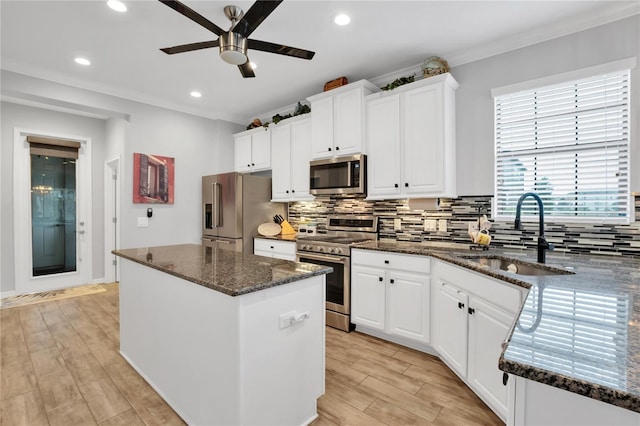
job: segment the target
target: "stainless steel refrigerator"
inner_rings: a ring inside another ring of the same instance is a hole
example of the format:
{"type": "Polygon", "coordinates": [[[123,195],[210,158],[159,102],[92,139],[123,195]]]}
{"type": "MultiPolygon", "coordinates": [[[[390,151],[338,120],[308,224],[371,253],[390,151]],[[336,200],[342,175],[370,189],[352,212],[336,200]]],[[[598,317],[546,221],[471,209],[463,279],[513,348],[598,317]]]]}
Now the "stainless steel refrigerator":
{"type": "Polygon", "coordinates": [[[202,177],[202,217],[203,233],[202,242],[204,246],[230,250],[247,253],[253,253],[253,238],[257,233],[257,229],[260,224],[271,221],[276,214],[286,217],[285,203],[271,203],[271,178],[233,172],[202,177]]]}

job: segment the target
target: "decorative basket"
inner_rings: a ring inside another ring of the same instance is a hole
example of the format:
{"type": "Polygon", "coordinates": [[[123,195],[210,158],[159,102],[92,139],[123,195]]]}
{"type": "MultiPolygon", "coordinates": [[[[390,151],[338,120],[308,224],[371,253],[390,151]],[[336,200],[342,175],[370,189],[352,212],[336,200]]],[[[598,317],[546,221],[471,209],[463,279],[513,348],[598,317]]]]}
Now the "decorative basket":
{"type": "Polygon", "coordinates": [[[427,58],[424,62],[422,66],[423,78],[428,78],[437,75],[449,72],[449,66],[447,61],[437,56],[432,56],[427,58]]]}
{"type": "Polygon", "coordinates": [[[329,90],[337,88],[348,84],[348,82],[347,78],[343,76],[325,83],[324,88],[325,92],[329,90]]]}

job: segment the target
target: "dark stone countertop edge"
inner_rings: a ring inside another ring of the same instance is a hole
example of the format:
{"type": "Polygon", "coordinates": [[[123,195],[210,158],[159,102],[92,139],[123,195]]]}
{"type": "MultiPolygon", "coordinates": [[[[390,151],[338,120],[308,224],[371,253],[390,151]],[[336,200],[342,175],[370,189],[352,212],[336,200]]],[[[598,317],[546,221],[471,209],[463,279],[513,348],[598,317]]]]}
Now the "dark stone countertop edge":
{"type": "MultiPolygon", "coordinates": [[[[587,397],[632,411],[640,413],[640,395],[605,386],[543,369],[538,367],[503,358],[512,337],[515,323],[519,318],[521,310],[517,314],[499,359],[499,369],[505,372],[587,397]]],[[[470,255],[469,250],[460,250],[453,247],[448,249],[444,248],[425,246],[419,243],[394,243],[390,240],[380,245],[380,239],[375,243],[354,244],[353,248],[367,250],[392,252],[402,254],[424,255],[448,262],[499,280],[528,289],[531,287],[532,283],[516,277],[501,273],[497,270],[478,267],[476,263],[460,257],[470,255]]],[[[503,250],[498,250],[491,253],[485,252],[474,252],[479,256],[485,255],[492,256],[500,256],[503,250]]],[[[526,301],[526,297],[522,304],[526,301]]]]}
{"type": "Polygon", "coordinates": [[[145,262],[136,258],[115,250],[111,253],[134,262],[185,280],[233,297],[239,296],[266,289],[298,281],[315,276],[327,274],[332,272],[334,268],[326,267],[315,271],[300,273],[299,275],[268,281],[248,287],[235,290],[222,286],[217,285],[171,270],[152,263],[145,262]]]}

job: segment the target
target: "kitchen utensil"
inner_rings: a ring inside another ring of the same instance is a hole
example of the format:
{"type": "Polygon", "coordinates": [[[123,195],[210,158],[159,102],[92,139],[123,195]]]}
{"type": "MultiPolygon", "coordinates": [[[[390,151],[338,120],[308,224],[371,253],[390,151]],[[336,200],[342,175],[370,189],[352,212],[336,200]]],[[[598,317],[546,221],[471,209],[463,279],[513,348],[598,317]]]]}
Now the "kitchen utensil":
{"type": "Polygon", "coordinates": [[[260,225],[259,225],[258,229],[258,233],[263,236],[273,236],[277,235],[281,232],[282,228],[279,224],[270,222],[267,222],[260,225]]]}

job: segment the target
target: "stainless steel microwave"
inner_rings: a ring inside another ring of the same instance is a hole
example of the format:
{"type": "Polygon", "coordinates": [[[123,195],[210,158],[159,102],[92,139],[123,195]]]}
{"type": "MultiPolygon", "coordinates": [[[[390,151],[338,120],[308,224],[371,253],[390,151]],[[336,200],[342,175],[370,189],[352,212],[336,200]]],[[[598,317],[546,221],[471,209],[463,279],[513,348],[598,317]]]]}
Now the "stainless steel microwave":
{"type": "Polygon", "coordinates": [[[339,157],[329,159],[315,160],[310,162],[310,193],[319,196],[366,196],[366,155],[360,154],[351,156],[339,157]]]}

